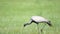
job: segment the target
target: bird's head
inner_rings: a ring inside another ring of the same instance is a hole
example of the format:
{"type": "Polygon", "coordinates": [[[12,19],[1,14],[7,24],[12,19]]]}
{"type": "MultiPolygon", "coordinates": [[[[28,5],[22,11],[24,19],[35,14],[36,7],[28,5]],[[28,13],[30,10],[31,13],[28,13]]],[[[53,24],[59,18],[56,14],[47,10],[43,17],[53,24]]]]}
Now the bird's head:
{"type": "Polygon", "coordinates": [[[26,25],[27,24],[24,24],[24,28],[26,25]]]}
{"type": "Polygon", "coordinates": [[[28,25],[30,23],[26,23],[25,22],[24,27],[28,25]]]}

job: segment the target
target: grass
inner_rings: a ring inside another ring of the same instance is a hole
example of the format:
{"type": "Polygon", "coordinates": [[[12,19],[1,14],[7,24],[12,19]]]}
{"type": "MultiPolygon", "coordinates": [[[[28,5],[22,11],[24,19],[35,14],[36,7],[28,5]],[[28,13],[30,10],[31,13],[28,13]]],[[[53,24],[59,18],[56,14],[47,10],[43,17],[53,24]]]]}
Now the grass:
{"type": "MultiPolygon", "coordinates": [[[[44,29],[44,34],[60,34],[60,0],[0,0],[0,34],[38,34],[37,29],[37,25],[35,24],[34,23],[24,28],[23,25],[25,23],[29,21],[30,17],[35,15],[42,16],[50,20],[51,20],[51,21],[53,25],[53,27],[49,27],[47,24],[46,27],[44,29]]],[[[42,25],[40,23],[39,25],[40,29],[42,25]]]]}

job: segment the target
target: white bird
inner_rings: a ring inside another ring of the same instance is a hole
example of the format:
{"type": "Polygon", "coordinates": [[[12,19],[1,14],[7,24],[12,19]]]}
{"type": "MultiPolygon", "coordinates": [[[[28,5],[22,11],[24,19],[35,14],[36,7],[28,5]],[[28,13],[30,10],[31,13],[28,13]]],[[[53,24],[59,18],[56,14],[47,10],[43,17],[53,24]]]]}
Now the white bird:
{"type": "Polygon", "coordinates": [[[39,16],[32,16],[30,21],[31,22],[24,24],[24,28],[26,25],[30,25],[32,23],[36,23],[37,24],[41,23],[45,23],[49,25],[50,26],[52,26],[51,21],[48,20],[43,17],[39,16]]]}

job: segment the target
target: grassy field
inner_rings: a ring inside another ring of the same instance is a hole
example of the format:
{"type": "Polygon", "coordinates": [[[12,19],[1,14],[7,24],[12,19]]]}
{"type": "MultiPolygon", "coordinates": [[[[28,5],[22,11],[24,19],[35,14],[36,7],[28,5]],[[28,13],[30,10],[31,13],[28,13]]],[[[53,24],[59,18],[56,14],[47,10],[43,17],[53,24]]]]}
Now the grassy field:
{"type": "MultiPolygon", "coordinates": [[[[37,27],[37,25],[33,23],[30,25],[24,28],[23,25],[24,23],[29,22],[31,16],[38,15],[38,16],[42,16],[50,20],[51,20],[53,26],[51,27],[50,28],[47,24],[46,27],[45,26],[44,30],[43,34],[60,34],[60,0],[0,0],[0,34],[38,34],[37,27]]],[[[39,26],[40,30],[42,26],[40,23],[39,26]]]]}

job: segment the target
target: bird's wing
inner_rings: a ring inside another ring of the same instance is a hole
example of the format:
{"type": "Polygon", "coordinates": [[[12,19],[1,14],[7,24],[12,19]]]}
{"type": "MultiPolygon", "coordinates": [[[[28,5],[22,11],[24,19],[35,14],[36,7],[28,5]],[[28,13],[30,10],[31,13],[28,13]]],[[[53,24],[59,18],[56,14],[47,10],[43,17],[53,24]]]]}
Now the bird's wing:
{"type": "Polygon", "coordinates": [[[48,21],[44,18],[39,16],[32,16],[32,19],[37,22],[48,21]]]}

